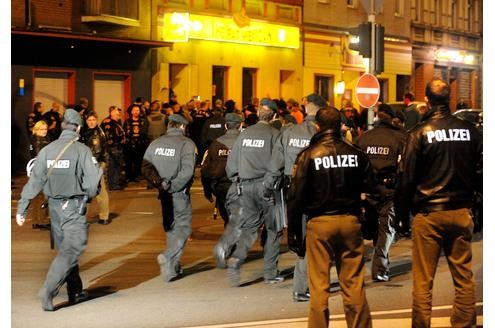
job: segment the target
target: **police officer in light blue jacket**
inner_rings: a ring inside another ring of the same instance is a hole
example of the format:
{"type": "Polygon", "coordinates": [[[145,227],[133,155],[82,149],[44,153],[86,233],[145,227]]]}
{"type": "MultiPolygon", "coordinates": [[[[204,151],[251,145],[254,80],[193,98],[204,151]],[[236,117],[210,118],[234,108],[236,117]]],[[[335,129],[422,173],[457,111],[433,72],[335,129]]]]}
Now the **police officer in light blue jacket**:
{"type": "Polygon", "coordinates": [[[167,249],[157,256],[163,281],[169,282],[178,277],[183,273],[179,262],[187,240],[192,230],[192,209],[190,199],[190,188],[193,181],[197,150],[193,141],[184,135],[188,122],[182,115],[174,114],[170,116],[166,135],[160,137],[152,142],[145,151],[142,167],[142,173],[149,183],[159,189],[159,197],[162,207],[163,226],[167,236],[167,249]]]}
{"type": "Polygon", "coordinates": [[[53,300],[61,287],[66,281],[69,300],[69,304],[74,304],[86,298],[87,294],[82,288],[82,284],[78,268],[78,260],[85,249],[87,242],[88,226],[85,215],[86,202],[98,194],[98,186],[103,172],[87,146],[78,142],[80,128],[83,124],[80,114],[72,109],[66,109],[62,125],[63,130],[59,138],[42,149],[39,153],[28,183],[24,186],[18,205],[16,220],[18,225],[23,226],[30,201],[42,190],[48,199],[48,203],[51,219],[51,227],[58,253],[51,264],[44,283],[39,293],[42,309],[46,311],[54,311],[53,300]]]}

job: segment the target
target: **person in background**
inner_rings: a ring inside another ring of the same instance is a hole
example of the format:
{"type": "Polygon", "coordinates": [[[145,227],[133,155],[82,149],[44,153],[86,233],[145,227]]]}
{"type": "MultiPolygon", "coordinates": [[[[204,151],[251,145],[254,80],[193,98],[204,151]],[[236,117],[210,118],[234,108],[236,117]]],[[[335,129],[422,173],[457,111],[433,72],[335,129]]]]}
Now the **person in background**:
{"type": "Polygon", "coordinates": [[[83,290],[83,286],[79,271],[78,261],[87,246],[88,234],[88,225],[85,215],[87,201],[95,196],[98,192],[98,186],[103,172],[93,157],[90,149],[82,143],[77,142],[83,121],[79,113],[72,109],[66,109],[62,124],[62,132],[59,138],[40,150],[28,182],[23,188],[17,208],[16,221],[20,227],[25,223],[26,212],[31,200],[39,194],[42,190],[47,197],[51,220],[51,227],[55,244],[58,250],[57,256],[53,260],[47,273],[45,281],[38,294],[42,309],[46,311],[54,311],[53,299],[57,296],[62,285],[67,282],[68,304],[75,304],[87,298],[88,294],[83,290]]]}
{"type": "MultiPolygon", "coordinates": [[[[33,229],[47,230],[50,229],[50,223],[48,215],[48,208],[42,208],[42,205],[45,201],[45,196],[41,193],[31,200],[30,207],[27,214],[27,220],[31,221],[33,229]]],[[[43,120],[36,122],[33,128],[33,133],[30,137],[30,143],[29,147],[31,160],[31,165],[34,165],[34,161],[41,149],[48,145],[51,141],[47,134],[48,130],[48,124],[43,120]]]]}
{"type": "Polygon", "coordinates": [[[47,112],[43,114],[43,119],[48,125],[48,133],[50,137],[51,140],[56,140],[60,136],[61,130],[61,123],[62,119],[60,111],[60,103],[56,102],[52,102],[52,108],[47,112]]]}
{"type": "Polygon", "coordinates": [[[302,257],[306,256],[311,297],[308,321],[308,327],[329,327],[330,270],[331,264],[335,263],[343,300],[345,316],[348,327],[372,327],[372,321],[364,287],[365,268],[364,263],[364,245],[359,218],[361,194],[373,188],[373,173],[368,157],[360,150],[342,139],[341,130],[341,114],[336,108],[328,107],[319,110],[316,115],[317,133],[311,140],[310,145],[297,156],[295,172],[288,194],[288,247],[302,257]],[[308,221],[303,218],[306,214],[308,221]]]}
{"type": "Polygon", "coordinates": [[[150,142],[165,134],[166,130],[166,120],[167,116],[160,112],[160,100],[156,100],[151,103],[150,108],[150,112],[147,118],[148,124],[147,137],[150,142]]]}
{"type": "Polygon", "coordinates": [[[97,120],[98,118],[96,112],[89,112],[86,119],[86,129],[81,134],[81,140],[79,140],[89,147],[95,159],[96,159],[104,173],[102,176],[100,184],[100,192],[95,198],[92,204],[96,204],[98,211],[98,223],[101,224],[106,225],[110,223],[109,212],[109,199],[105,174],[108,158],[106,137],[104,132],[98,125],[97,120]]]}
{"type": "Polygon", "coordinates": [[[124,165],[125,160],[124,157],[124,146],[126,143],[125,131],[120,123],[121,112],[122,110],[116,106],[109,106],[109,116],[102,121],[100,126],[104,132],[107,140],[108,160],[108,178],[109,190],[123,190],[126,184],[125,180],[124,165]]]}
{"type": "Polygon", "coordinates": [[[406,107],[403,112],[404,112],[405,120],[405,131],[409,130],[417,124],[420,120],[420,115],[416,108],[416,104],[412,103],[415,99],[414,95],[413,94],[408,92],[404,94],[403,99],[404,103],[406,107]]]}
{"type": "Polygon", "coordinates": [[[287,101],[287,108],[292,116],[294,117],[297,122],[297,124],[302,124],[303,120],[304,122],[304,117],[303,113],[302,113],[298,103],[293,98],[289,98],[287,101]]]}
{"type": "Polygon", "coordinates": [[[144,153],[148,144],[147,131],[148,126],[147,121],[140,116],[141,110],[138,105],[131,105],[131,117],[126,120],[123,127],[126,137],[126,145],[124,154],[126,161],[126,177],[128,182],[137,182],[137,180],[141,174],[141,165],[144,153]]]}
{"type": "Polygon", "coordinates": [[[476,325],[475,285],[472,269],[472,249],[471,242],[474,224],[471,215],[475,192],[482,190],[482,164],[483,150],[482,137],[475,126],[452,115],[449,107],[450,99],[450,86],[440,78],[434,78],[426,84],[425,93],[428,108],[420,124],[408,131],[405,147],[399,167],[399,181],[395,196],[395,201],[398,232],[409,233],[410,213],[414,216],[412,223],[412,278],[413,286],[412,327],[430,327],[431,323],[433,283],[440,255],[444,254],[450,270],[455,290],[453,306],[450,322],[453,327],[472,327],[476,325]]]}
{"type": "Polygon", "coordinates": [[[35,102],[33,108],[32,112],[29,113],[26,122],[26,128],[29,135],[33,135],[33,128],[36,122],[40,121],[42,118],[43,104],[40,102],[35,102]]]}

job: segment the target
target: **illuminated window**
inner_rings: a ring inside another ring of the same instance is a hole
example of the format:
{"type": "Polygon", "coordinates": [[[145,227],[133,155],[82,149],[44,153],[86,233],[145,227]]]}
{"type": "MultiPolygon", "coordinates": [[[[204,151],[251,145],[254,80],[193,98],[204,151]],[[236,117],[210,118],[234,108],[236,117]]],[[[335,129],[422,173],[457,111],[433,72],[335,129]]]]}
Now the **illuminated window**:
{"type": "Polygon", "coordinates": [[[99,0],[101,7],[101,14],[105,14],[115,16],[127,18],[139,20],[139,0],[99,0]]]}

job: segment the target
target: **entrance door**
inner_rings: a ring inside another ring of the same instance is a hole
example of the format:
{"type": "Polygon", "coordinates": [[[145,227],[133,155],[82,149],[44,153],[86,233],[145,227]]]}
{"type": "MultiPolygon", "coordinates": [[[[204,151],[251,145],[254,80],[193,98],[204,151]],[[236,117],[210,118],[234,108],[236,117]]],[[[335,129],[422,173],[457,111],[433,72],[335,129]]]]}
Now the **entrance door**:
{"type": "Polygon", "coordinates": [[[223,66],[213,66],[212,71],[212,104],[214,104],[217,99],[221,99],[224,103],[226,101],[227,93],[228,68],[229,67],[223,66]]]}
{"type": "Polygon", "coordinates": [[[281,70],[280,73],[280,97],[285,100],[287,100],[290,98],[296,98],[295,72],[294,71],[286,70],[281,70]]]}
{"type": "Polygon", "coordinates": [[[319,94],[320,95],[328,102],[329,102],[330,106],[334,106],[334,79],[333,75],[315,75],[315,83],[314,87],[315,93],[319,94]]]}
{"type": "Polygon", "coordinates": [[[41,102],[43,105],[43,112],[46,112],[50,110],[54,102],[58,102],[62,106],[60,113],[62,114],[64,109],[74,104],[74,84],[75,76],[74,72],[54,71],[34,70],[34,102],[41,102]]]}
{"type": "Polygon", "coordinates": [[[256,97],[255,90],[256,90],[257,72],[257,68],[243,68],[242,92],[242,105],[243,107],[249,104],[252,104],[253,98],[256,97]]]}
{"type": "Polygon", "coordinates": [[[130,104],[130,74],[99,73],[94,73],[94,105],[93,109],[97,113],[99,123],[110,114],[108,110],[110,106],[117,106],[122,109],[122,120],[126,119],[125,118],[127,106],[130,104]]]}

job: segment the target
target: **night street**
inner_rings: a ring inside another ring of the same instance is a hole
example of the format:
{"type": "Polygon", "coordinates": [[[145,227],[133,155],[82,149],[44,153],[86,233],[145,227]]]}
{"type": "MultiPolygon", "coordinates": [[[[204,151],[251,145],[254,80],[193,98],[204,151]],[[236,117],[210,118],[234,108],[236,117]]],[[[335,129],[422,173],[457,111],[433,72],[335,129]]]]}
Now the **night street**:
{"type": "MultiPolygon", "coordinates": [[[[264,285],[262,277],[262,251],[258,240],[241,272],[241,288],[230,287],[225,270],[216,269],[211,249],[222,233],[223,223],[220,217],[213,221],[212,205],[204,199],[199,179],[195,180],[192,190],[193,218],[193,232],[182,259],[184,277],[166,284],[160,278],[156,256],[165,247],[165,238],[161,223],[160,205],[154,190],[146,190],[146,182],[133,183],[124,191],[110,192],[111,225],[98,225],[90,209],[90,223],[88,247],[80,260],[81,275],[85,288],[89,289],[91,300],[68,308],[65,286],[54,300],[56,312],[42,312],[36,295],[43,282],[49,263],[57,252],[49,249],[49,231],[33,230],[29,221],[21,228],[15,224],[16,203],[25,178],[16,178],[12,193],[11,233],[12,237],[12,327],[199,327],[305,327],[309,303],[297,303],[292,301],[292,270],[296,258],[283,241],[279,267],[286,279],[282,284],[264,285]]],[[[410,240],[399,240],[391,249],[392,280],[387,283],[372,283],[370,275],[370,264],[372,249],[368,241],[366,249],[366,291],[372,314],[374,327],[410,327],[411,281],[410,240]]],[[[446,262],[443,257],[438,268],[434,286],[432,327],[449,326],[449,319],[454,291],[446,262]]],[[[477,234],[473,243],[473,269],[475,277],[478,324],[483,323],[482,235],[477,234]]],[[[345,327],[342,303],[334,269],[332,269],[333,288],[330,303],[331,327],[345,327]]]]}

